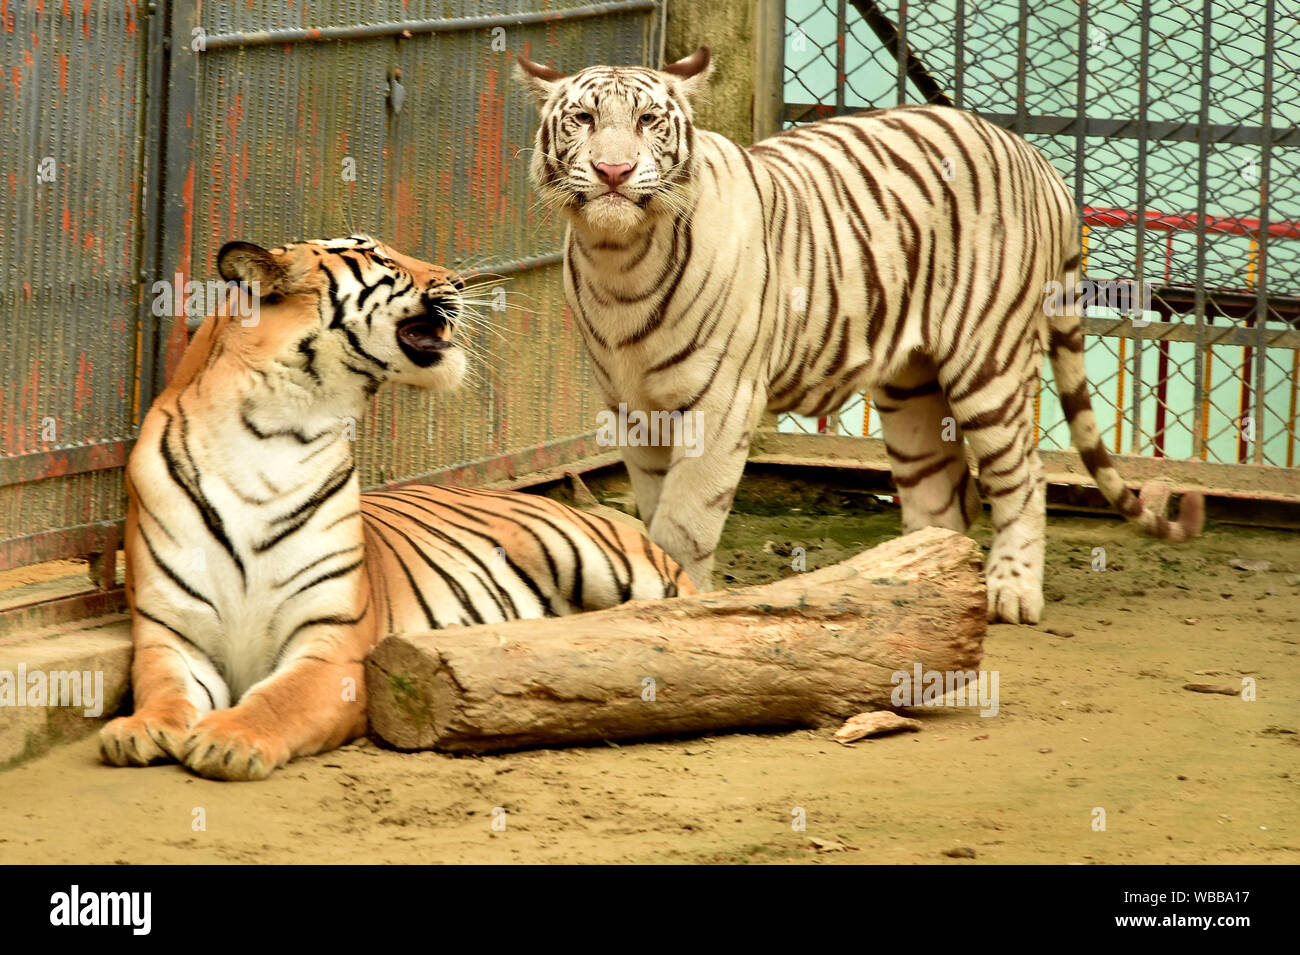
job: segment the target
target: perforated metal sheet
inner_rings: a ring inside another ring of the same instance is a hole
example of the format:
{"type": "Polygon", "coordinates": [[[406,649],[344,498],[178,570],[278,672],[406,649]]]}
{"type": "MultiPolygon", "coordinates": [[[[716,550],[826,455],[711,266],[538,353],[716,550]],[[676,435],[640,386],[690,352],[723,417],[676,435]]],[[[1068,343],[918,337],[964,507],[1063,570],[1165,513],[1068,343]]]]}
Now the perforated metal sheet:
{"type": "Polygon", "coordinates": [[[461,269],[500,271],[511,302],[532,310],[486,314],[500,329],[473,333],[475,382],[457,395],[435,398],[412,392],[382,395],[371,411],[359,449],[366,484],[406,479],[519,451],[550,463],[581,454],[596,411],[582,345],[564,309],[556,257],[562,228],[535,215],[525,173],[534,111],[509,76],[514,51],[573,69],[596,62],[650,62],[661,12],[654,0],[459,2],[425,0],[190,3],[113,3],[0,5],[0,323],[0,567],[72,553],[100,539],[109,547],[125,509],[121,468],[142,406],[184,349],[183,321],[148,314],[155,279],[215,279],[214,255],[224,241],[236,238],[269,244],[368,230],[414,255],[461,269]],[[170,64],[162,43],[170,33],[170,64]]]}

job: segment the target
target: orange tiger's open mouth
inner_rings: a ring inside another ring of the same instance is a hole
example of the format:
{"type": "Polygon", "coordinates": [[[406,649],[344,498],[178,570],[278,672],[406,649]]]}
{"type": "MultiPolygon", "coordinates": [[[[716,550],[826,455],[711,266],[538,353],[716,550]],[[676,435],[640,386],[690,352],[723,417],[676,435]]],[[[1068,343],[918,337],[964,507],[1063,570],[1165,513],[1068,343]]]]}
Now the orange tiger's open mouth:
{"type": "Polygon", "coordinates": [[[450,340],[451,330],[447,320],[440,315],[427,313],[402,320],[396,327],[396,334],[398,345],[409,360],[419,367],[428,367],[440,361],[444,351],[454,347],[450,340]]]}

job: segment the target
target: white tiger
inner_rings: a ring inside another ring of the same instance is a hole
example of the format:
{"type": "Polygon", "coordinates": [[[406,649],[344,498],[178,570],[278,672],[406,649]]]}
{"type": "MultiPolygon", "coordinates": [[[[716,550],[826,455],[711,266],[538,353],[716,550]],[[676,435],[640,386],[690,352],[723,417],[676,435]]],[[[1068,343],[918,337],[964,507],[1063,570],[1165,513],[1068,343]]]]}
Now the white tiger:
{"type": "Polygon", "coordinates": [[[713,555],[746,459],[752,432],[765,409],[825,415],[859,390],[873,391],[908,531],[933,524],[964,531],[980,508],[980,488],[990,504],[994,535],[987,561],[989,618],[1034,623],[1042,611],[1045,490],[1031,410],[1044,348],[1050,356],[1074,444],[1105,497],[1126,517],[1157,537],[1180,541],[1196,536],[1204,520],[1201,496],[1188,493],[1176,523],[1146,508],[1128,489],[1100,441],[1083,366],[1083,337],[1077,311],[1047,316],[1043,306],[1047,283],[1073,280],[1080,264],[1077,215],[1070,193],[1047,160],[1024,140],[959,109],[925,106],[881,110],[800,126],[747,148],[693,126],[690,100],[708,80],[710,52],[703,48],[663,70],[594,66],[570,76],[519,56],[520,76],[532,89],[542,116],[529,172],[542,201],[566,215],[565,291],[592,358],[598,385],[612,408],[696,413],[704,454],[686,455],[681,447],[625,447],[622,453],[650,536],[683,564],[699,589],[710,589],[713,555]],[[970,480],[963,441],[969,441],[978,463],[979,489],[970,480]]]}

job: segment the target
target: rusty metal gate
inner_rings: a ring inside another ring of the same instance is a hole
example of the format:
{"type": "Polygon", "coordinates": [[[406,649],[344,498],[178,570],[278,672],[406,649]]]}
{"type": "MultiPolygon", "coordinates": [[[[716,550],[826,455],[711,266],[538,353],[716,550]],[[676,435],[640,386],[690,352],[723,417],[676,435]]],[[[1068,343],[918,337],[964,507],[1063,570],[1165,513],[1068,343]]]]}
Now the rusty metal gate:
{"type": "Polygon", "coordinates": [[[594,407],[581,341],[564,311],[558,271],[561,226],[531,211],[526,156],[534,121],[531,105],[509,77],[514,50],[558,64],[655,62],[664,13],[658,0],[487,0],[282,3],[260,0],[230,4],[127,0],[121,3],[6,5],[0,11],[0,236],[4,334],[0,341],[0,573],[38,561],[104,554],[91,564],[101,590],[34,604],[0,601],[0,623],[42,622],[121,607],[115,560],[125,506],[122,469],[140,418],[184,349],[188,316],[174,307],[187,282],[215,279],[214,256],[223,242],[237,238],[270,246],[298,238],[370,232],[421,258],[502,276],[512,297],[533,310],[509,319],[505,336],[469,340],[482,384],[447,397],[393,392],[376,401],[358,451],[364,484],[446,475],[479,482],[592,454],[594,407]]]}
{"type": "MultiPolygon", "coordinates": [[[[1296,403],[1300,388],[1300,37],[1300,18],[1293,7],[1270,0],[1075,0],[966,2],[962,0],[784,0],[781,9],[782,121],[786,125],[868,108],[929,101],[964,107],[1022,135],[1044,152],[1072,187],[1083,214],[1087,277],[1124,280],[1148,293],[1145,300],[1088,310],[1088,360],[1098,421],[1130,478],[1157,476],[1250,494],[1300,496],[1300,480],[1289,469],[1300,463],[1296,403]]],[[[879,424],[866,395],[838,414],[819,419],[783,416],[781,432],[879,437],[879,424]]],[[[1052,391],[1049,369],[1038,404],[1040,437],[1049,472],[1070,468],[1069,436],[1052,391]]],[[[795,436],[782,445],[786,454],[825,455],[795,436]]],[[[884,458],[876,443],[858,453],[884,458]]]]}

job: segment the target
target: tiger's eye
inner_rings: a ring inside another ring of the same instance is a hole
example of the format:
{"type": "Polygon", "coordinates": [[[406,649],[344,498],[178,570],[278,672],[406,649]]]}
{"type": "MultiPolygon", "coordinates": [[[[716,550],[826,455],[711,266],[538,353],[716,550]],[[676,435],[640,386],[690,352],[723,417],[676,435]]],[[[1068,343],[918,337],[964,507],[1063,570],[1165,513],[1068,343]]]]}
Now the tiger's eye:
{"type": "Polygon", "coordinates": [[[646,112],[639,117],[639,122],[643,125],[647,125],[655,121],[655,115],[646,112]]]}
{"type": "Polygon", "coordinates": [[[587,112],[580,112],[576,114],[575,118],[584,123],[590,123],[594,121],[594,118],[592,114],[587,112]]]}

